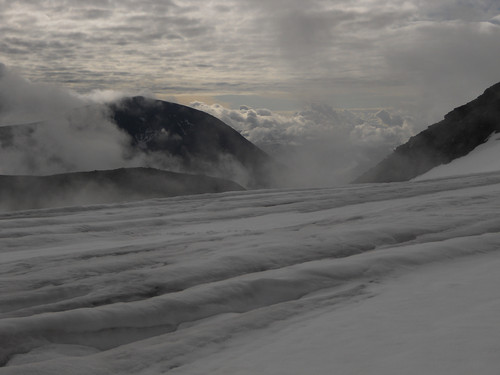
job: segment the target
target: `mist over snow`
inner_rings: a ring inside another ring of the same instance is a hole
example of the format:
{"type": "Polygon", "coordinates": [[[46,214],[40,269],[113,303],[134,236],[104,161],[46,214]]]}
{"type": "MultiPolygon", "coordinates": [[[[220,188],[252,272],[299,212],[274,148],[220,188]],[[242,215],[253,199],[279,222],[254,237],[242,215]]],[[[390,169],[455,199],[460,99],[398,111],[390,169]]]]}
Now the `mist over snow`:
{"type": "Polygon", "coordinates": [[[387,155],[397,146],[403,143],[414,134],[417,122],[413,117],[395,110],[379,109],[335,109],[326,104],[309,105],[307,109],[293,113],[285,113],[275,112],[268,109],[256,109],[241,105],[239,109],[230,109],[218,104],[210,105],[195,101],[191,106],[211,114],[217,117],[240,132],[245,137],[290,167],[294,184],[305,186],[321,186],[347,183],[387,155]]]}

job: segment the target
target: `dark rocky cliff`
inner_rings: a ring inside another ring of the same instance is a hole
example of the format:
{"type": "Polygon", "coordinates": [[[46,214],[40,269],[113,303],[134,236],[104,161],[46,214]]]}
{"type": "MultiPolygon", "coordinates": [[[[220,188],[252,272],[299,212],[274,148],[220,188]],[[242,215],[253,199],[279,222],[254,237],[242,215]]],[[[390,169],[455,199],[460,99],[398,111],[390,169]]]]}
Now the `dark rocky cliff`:
{"type": "Polygon", "coordinates": [[[386,158],[373,168],[369,170],[353,181],[355,183],[387,182],[406,181],[418,176],[439,165],[446,164],[455,159],[466,155],[479,145],[485,142],[492,133],[500,131],[500,83],[489,88],[480,96],[474,100],[449,112],[442,121],[430,126],[425,130],[415,136],[410,138],[408,142],[398,147],[386,158]]]}

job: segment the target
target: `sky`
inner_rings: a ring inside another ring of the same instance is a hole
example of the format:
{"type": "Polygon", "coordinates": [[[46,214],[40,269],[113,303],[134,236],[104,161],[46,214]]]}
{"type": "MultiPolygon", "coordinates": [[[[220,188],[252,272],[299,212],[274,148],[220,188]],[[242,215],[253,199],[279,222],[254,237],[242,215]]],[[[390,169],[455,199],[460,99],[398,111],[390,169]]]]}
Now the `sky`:
{"type": "Polygon", "coordinates": [[[83,94],[97,90],[112,90],[130,93],[146,93],[161,98],[187,103],[195,101],[235,108],[243,105],[274,110],[295,110],[311,103],[324,103],[336,108],[361,108],[386,107],[425,112],[432,119],[439,118],[454,107],[474,98],[487,88],[500,80],[500,3],[496,0],[334,0],[134,0],[35,0],[0,0],[0,62],[31,81],[59,85],[83,94]]]}

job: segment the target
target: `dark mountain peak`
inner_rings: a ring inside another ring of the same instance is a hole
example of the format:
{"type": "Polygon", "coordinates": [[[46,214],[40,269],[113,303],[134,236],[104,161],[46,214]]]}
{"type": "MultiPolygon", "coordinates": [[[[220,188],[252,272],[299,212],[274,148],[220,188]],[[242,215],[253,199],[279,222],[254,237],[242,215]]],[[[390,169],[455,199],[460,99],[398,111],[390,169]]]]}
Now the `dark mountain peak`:
{"type": "Polygon", "coordinates": [[[487,109],[496,105],[500,102],[500,82],[485,90],[484,93],[474,100],[468,103],[458,107],[444,116],[444,120],[460,120],[465,117],[477,110],[478,108],[487,109]]]}
{"type": "Polygon", "coordinates": [[[455,109],[447,114],[442,121],[432,125],[420,133],[410,138],[408,142],[396,148],[394,152],[377,165],[356,179],[356,183],[406,181],[424,173],[436,166],[446,164],[455,159],[466,155],[476,147],[485,142],[492,133],[500,131],[500,82],[485,90],[482,95],[470,102],[455,109]]]}
{"type": "Polygon", "coordinates": [[[183,105],[159,100],[137,96],[122,99],[117,102],[109,104],[112,114],[112,118],[117,125],[131,135],[133,144],[146,152],[159,152],[178,158],[182,166],[182,170],[197,173],[205,173],[230,179],[241,180],[236,174],[245,174],[245,185],[252,187],[264,187],[272,185],[275,171],[280,169],[275,161],[264,152],[246,139],[238,132],[220,120],[204,112],[183,105]]]}
{"type": "Polygon", "coordinates": [[[498,82],[485,90],[485,92],[477,99],[484,100],[490,100],[491,98],[495,99],[494,98],[498,99],[500,96],[500,82],[498,82]]]}

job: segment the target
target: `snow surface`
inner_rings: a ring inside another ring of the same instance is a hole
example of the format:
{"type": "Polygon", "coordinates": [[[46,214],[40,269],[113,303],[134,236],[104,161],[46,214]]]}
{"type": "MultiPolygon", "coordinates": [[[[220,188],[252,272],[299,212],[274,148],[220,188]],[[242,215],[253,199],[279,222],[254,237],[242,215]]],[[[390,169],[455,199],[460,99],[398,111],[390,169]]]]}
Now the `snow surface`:
{"type": "Polygon", "coordinates": [[[368,184],[325,189],[238,192],[151,200],[134,203],[26,211],[0,214],[0,361],[0,374],[331,374],[498,374],[500,363],[500,219],[500,173],[437,180],[387,184],[368,184]]]}
{"type": "Polygon", "coordinates": [[[414,181],[419,181],[431,179],[436,179],[454,176],[460,176],[481,173],[500,171],[500,133],[493,133],[486,142],[478,146],[465,156],[453,160],[449,163],[438,166],[423,174],[415,178],[414,181]]]}

